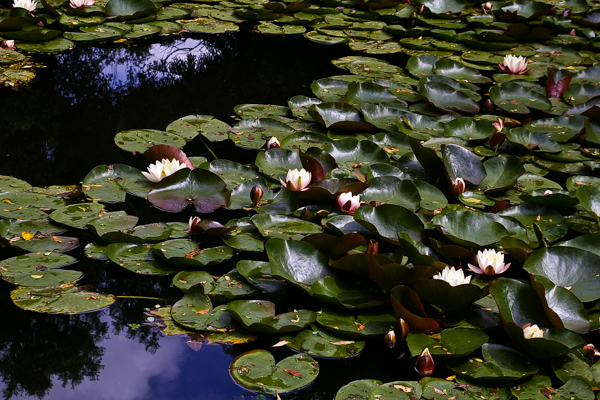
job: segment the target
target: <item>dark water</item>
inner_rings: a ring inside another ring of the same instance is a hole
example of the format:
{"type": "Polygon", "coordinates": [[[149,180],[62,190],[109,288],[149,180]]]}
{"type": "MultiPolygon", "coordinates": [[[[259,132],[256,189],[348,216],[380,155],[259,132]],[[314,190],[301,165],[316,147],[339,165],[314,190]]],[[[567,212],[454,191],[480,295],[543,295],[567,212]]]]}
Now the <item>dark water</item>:
{"type": "MultiPolygon", "coordinates": [[[[332,59],[353,54],[346,46],[318,46],[303,38],[282,39],[247,33],[166,38],[159,43],[120,47],[77,47],[69,53],[35,58],[47,67],[40,69],[30,89],[16,92],[0,88],[0,175],[13,175],[37,186],[79,183],[90,170],[100,164],[124,163],[143,169],[147,164],[142,158],[120,150],[112,140],[117,132],[129,129],[164,129],[170,122],[189,114],[207,114],[232,124],[233,107],[242,103],[287,104],[288,99],[299,94],[310,95],[310,83],[319,78],[346,73],[330,64],[332,59]]],[[[168,305],[180,298],[182,294],[170,285],[170,278],[143,277],[128,273],[109,263],[84,259],[81,247],[69,253],[81,260],[73,267],[86,273],[82,282],[101,292],[125,295],[161,297],[165,302],[123,299],[102,312],[74,316],[38,314],[17,309],[8,296],[14,286],[0,281],[0,390],[3,398],[84,399],[88,400],[187,399],[248,399],[259,398],[234,384],[228,373],[228,367],[234,357],[252,348],[267,348],[279,339],[270,337],[254,344],[231,347],[208,345],[192,349],[183,337],[164,337],[158,331],[144,327],[144,310],[157,304],[168,305]]],[[[384,381],[416,379],[409,361],[397,361],[399,350],[389,351],[378,341],[368,343],[364,353],[350,360],[320,360],[321,374],[312,386],[296,394],[281,396],[285,399],[333,399],[338,388],[354,379],[375,378],[384,381]]],[[[243,163],[253,162],[256,153],[233,148],[227,144],[213,144],[212,148],[220,156],[243,163]]],[[[211,157],[199,141],[193,141],[184,148],[188,155],[211,157]]],[[[286,347],[272,350],[278,360],[292,354],[286,347]]],[[[17,254],[6,249],[0,249],[0,260],[17,254]]],[[[185,220],[188,216],[166,215],[167,220],[185,220]]],[[[398,62],[400,56],[386,56],[387,61],[398,62]]],[[[136,208],[136,202],[125,207],[136,208]]]]}

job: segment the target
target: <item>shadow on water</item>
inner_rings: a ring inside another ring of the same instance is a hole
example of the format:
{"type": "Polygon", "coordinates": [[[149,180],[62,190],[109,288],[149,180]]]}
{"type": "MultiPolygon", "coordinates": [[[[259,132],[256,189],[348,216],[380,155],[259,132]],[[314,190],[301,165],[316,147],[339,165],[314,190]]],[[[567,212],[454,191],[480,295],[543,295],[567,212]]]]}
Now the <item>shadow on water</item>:
{"type": "MultiPolygon", "coordinates": [[[[130,47],[77,47],[71,52],[41,58],[46,68],[39,69],[31,89],[18,92],[4,90],[0,100],[0,163],[3,175],[14,175],[35,185],[72,184],[81,181],[88,171],[100,164],[125,163],[144,169],[146,162],[117,148],[113,140],[115,133],[129,129],[164,129],[171,122],[183,116],[195,114],[210,115],[232,124],[233,106],[245,103],[276,104],[286,105],[289,99],[297,94],[311,95],[310,85],[313,80],[329,76],[348,73],[331,65],[331,59],[353,54],[346,46],[324,46],[313,43],[301,37],[285,39],[241,32],[228,34],[165,38],[161,43],[135,45],[130,47]]],[[[254,161],[255,153],[236,149],[228,144],[212,144],[213,150],[218,154],[232,154],[236,161],[245,163],[254,161]]],[[[199,141],[192,141],[184,149],[189,154],[211,156],[199,141]]]]}
{"type": "MultiPolygon", "coordinates": [[[[37,186],[78,184],[90,170],[101,164],[125,163],[143,169],[147,165],[143,158],[120,150],[114,143],[114,134],[127,129],[164,129],[172,121],[190,114],[211,115],[233,125],[233,106],[246,103],[287,105],[287,100],[296,95],[311,95],[310,85],[315,79],[347,73],[331,65],[331,59],[354,54],[346,46],[321,46],[302,38],[281,39],[241,32],[232,34],[182,36],[165,38],[158,43],[119,47],[111,46],[79,47],[67,53],[37,58],[46,67],[39,69],[31,88],[17,92],[3,90],[0,99],[0,175],[15,176],[37,186]]],[[[163,337],[158,332],[131,324],[144,324],[144,309],[158,302],[123,299],[102,312],[71,316],[38,314],[18,309],[9,298],[10,285],[0,281],[0,390],[5,399],[22,398],[109,400],[166,399],[250,399],[261,398],[235,385],[228,374],[228,367],[234,357],[258,345],[265,348],[276,342],[277,338],[263,339],[261,343],[234,347],[204,346],[197,352],[187,346],[184,337],[163,337]]],[[[402,374],[398,370],[397,353],[387,351],[378,343],[368,343],[368,351],[351,360],[321,361],[322,378],[310,388],[282,399],[332,399],[339,388],[354,379],[373,378],[384,380],[414,379],[412,366],[404,365],[402,374]]],[[[72,254],[81,261],[74,267],[86,272],[82,283],[102,292],[120,295],[154,296],[168,300],[158,304],[170,304],[182,295],[172,286],[170,277],[142,277],[123,271],[107,262],[85,259],[81,247],[72,254]]],[[[210,146],[218,154],[242,163],[254,162],[255,153],[236,148],[228,143],[215,143],[210,146]]],[[[189,155],[211,157],[200,141],[192,141],[184,149],[189,155]]],[[[287,348],[273,350],[278,360],[291,354],[287,348]]],[[[390,55],[381,57],[398,64],[401,56],[390,55]]],[[[15,255],[2,248],[2,259],[15,255]]]]}

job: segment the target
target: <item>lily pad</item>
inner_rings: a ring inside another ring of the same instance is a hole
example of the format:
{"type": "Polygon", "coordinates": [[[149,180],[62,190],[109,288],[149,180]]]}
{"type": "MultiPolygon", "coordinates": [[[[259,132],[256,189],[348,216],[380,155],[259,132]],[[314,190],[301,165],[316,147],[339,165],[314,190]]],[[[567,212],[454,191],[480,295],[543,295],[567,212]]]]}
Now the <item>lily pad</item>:
{"type": "Polygon", "coordinates": [[[317,316],[315,312],[308,310],[298,310],[277,315],[275,312],[275,304],[269,301],[263,300],[236,300],[228,303],[228,310],[238,322],[252,332],[267,334],[279,334],[299,331],[311,324],[316,320],[317,316]]]}
{"type": "Polygon", "coordinates": [[[71,314],[75,314],[96,311],[109,306],[116,300],[115,296],[106,294],[84,291],[77,287],[70,285],[64,285],[57,287],[45,287],[41,288],[19,287],[11,292],[11,298],[17,306],[26,310],[46,313],[71,314]]]}
{"type": "Polygon", "coordinates": [[[277,393],[282,394],[303,388],[311,383],[315,380],[319,372],[319,367],[317,362],[308,355],[298,354],[284,359],[276,365],[274,358],[271,353],[265,350],[260,349],[247,352],[235,358],[230,367],[230,373],[235,381],[246,389],[256,392],[265,393],[277,393]]]}

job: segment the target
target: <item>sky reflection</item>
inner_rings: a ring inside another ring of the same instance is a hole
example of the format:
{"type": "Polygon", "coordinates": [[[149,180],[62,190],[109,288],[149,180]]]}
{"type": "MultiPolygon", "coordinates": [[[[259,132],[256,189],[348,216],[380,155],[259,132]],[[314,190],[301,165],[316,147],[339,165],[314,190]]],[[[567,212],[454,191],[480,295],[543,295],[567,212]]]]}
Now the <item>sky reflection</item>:
{"type": "MultiPolygon", "coordinates": [[[[87,379],[73,388],[70,383],[63,387],[60,379],[53,377],[53,386],[47,393],[43,400],[162,400],[166,398],[175,399],[207,399],[242,398],[243,389],[237,387],[229,377],[228,368],[233,356],[225,353],[224,348],[218,345],[203,346],[199,351],[195,351],[186,345],[185,338],[179,337],[163,337],[160,341],[160,346],[154,354],[145,350],[144,344],[127,338],[123,334],[111,336],[100,344],[106,349],[102,361],[103,366],[96,380],[87,379]]],[[[15,396],[10,399],[38,399],[30,396],[15,396]]],[[[5,384],[0,381],[0,390],[5,389],[5,384]]]]}

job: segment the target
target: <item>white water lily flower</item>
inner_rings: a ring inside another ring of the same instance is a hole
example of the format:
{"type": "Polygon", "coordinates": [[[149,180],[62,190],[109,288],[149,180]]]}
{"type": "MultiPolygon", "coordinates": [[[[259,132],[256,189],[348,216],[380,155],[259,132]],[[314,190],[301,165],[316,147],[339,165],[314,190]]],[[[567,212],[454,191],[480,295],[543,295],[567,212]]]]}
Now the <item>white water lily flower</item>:
{"type": "Polygon", "coordinates": [[[88,6],[91,6],[95,4],[95,0],[70,0],[70,5],[72,8],[79,9],[83,9],[88,6]]]}
{"type": "Polygon", "coordinates": [[[478,266],[468,264],[470,269],[474,272],[478,274],[494,275],[502,273],[508,269],[511,264],[504,264],[504,254],[501,252],[497,252],[492,249],[486,249],[483,252],[479,250],[476,257],[478,266]]]}
{"type": "Polygon", "coordinates": [[[291,191],[303,191],[307,190],[312,178],[311,173],[303,168],[300,170],[296,169],[288,170],[286,177],[286,181],[284,182],[280,179],[281,184],[287,189],[291,191]]]}
{"type": "Polygon", "coordinates": [[[158,161],[154,164],[150,164],[148,168],[148,172],[142,172],[143,175],[149,180],[153,182],[160,182],[164,178],[171,175],[177,171],[187,167],[185,163],[180,163],[179,160],[174,159],[170,160],[166,159],[162,159],[162,161],[158,161]]]}
{"type": "Polygon", "coordinates": [[[523,332],[525,339],[538,338],[544,338],[544,331],[538,327],[539,326],[535,324],[531,325],[532,324],[526,324],[523,328],[523,332]]]}
{"type": "Polygon", "coordinates": [[[13,3],[13,7],[16,8],[23,8],[31,12],[35,11],[35,10],[37,6],[37,1],[33,0],[14,0],[13,3]]]}
{"type": "Polygon", "coordinates": [[[337,198],[337,205],[339,209],[345,213],[349,214],[353,214],[356,209],[360,206],[360,195],[353,196],[351,192],[341,193],[337,198]]]}
{"type": "Polygon", "coordinates": [[[0,44],[0,48],[10,50],[14,50],[16,46],[14,40],[3,40],[0,44]]]}
{"type": "Polygon", "coordinates": [[[458,270],[453,267],[445,267],[442,272],[437,274],[433,276],[433,279],[444,280],[452,286],[456,286],[464,284],[469,284],[471,280],[471,276],[465,277],[463,270],[459,269],[458,270]]]}
{"type": "Polygon", "coordinates": [[[501,69],[504,73],[511,74],[523,74],[527,72],[528,61],[525,57],[521,56],[506,55],[504,58],[504,65],[500,64],[499,65],[501,69]]]}

